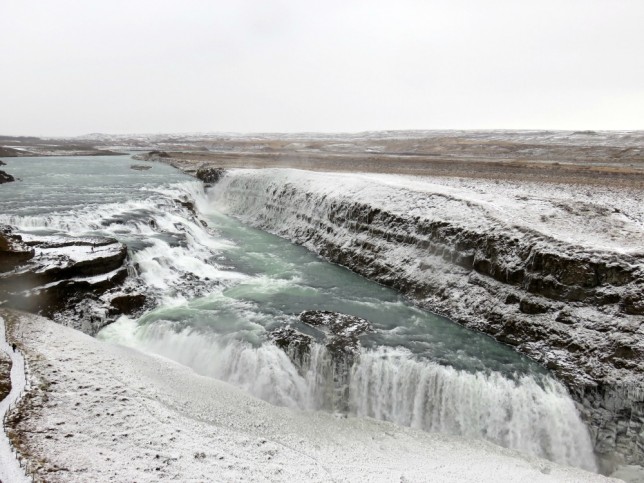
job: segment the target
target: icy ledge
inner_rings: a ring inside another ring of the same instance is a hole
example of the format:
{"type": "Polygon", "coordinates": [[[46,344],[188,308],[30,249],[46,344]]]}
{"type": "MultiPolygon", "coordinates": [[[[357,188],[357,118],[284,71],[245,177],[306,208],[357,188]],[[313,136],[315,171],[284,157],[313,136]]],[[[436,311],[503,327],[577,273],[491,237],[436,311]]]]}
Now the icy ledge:
{"type": "Polygon", "coordinates": [[[474,481],[589,482],[610,481],[601,476],[527,456],[486,443],[427,433],[364,418],[337,418],[327,413],[293,411],[260,401],[223,382],[197,375],[187,368],[160,357],[149,356],[130,349],[101,342],[82,333],[37,316],[6,311],[10,337],[22,344],[29,365],[33,388],[21,409],[23,417],[13,429],[23,438],[23,451],[37,477],[52,481],[158,481],[164,479],[186,481],[422,481],[430,480],[462,482],[474,481]]]}
{"type": "Polygon", "coordinates": [[[371,279],[400,290],[421,305],[512,346],[550,368],[573,392],[592,431],[596,451],[603,456],[604,472],[623,462],[644,464],[644,390],[642,383],[644,372],[644,215],[641,211],[642,190],[611,190],[597,187],[386,175],[322,173],[289,169],[230,170],[210,193],[216,207],[254,226],[279,235],[308,248],[371,279]]]}

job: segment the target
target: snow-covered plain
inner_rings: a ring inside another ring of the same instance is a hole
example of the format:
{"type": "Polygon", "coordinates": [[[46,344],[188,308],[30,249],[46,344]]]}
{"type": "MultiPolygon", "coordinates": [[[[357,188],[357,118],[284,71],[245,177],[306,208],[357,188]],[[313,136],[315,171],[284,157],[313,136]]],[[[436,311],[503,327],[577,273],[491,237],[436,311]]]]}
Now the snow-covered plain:
{"type": "Polygon", "coordinates": [[[198,375],[189,369],[166,359],[100,341],[37,316],[5,312],[10,340],[16,340],[22,347],[29,365],[32,389],[27,418],[18,424],[32,461],[31,469],[49,481],[393,481],[560,481],[579,482],[608,481],[604,477],[524,455],[486,443],[419,431],[365,418],[344,418],[321,412],[296,411],[270,405],[220,381],[198,375]]]}

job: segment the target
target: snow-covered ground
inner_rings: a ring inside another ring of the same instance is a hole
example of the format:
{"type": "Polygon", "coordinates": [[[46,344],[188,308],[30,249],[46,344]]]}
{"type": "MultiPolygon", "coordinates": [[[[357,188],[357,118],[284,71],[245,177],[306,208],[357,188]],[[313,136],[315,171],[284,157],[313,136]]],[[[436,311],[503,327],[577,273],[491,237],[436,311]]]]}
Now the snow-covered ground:
{"type": "Polygon", "coordinates": [[[239,170],[232,170],[221,189],[226,189],[229,182],[255,181],[258,186],[262,181],[272,187],[290,185],[309,193],[373,205],[393,213],[425,218],[431,212],[431,217],[476,230],[487,231],[493,230],[514,231],[517,236],[526,233],[536,234],[584,249],[643,255],[644,251],[644,192],[640,190],[621,189],[617,197],[614,188],[571,184],[564,188],[560,185],[542,183],[439,177],[350,173],[323,173],[292,169],[239,170]]]}
{"type": "Polygon", "coordinates": [[[263,402],[223,382],[195,374],[192,370],[171,361],[100,341],[37,316],[10,313],[9,331],[23,346],[30,368],[33,396],[28,418],[17,426],[23,433],[28,451],[39,461],[34,467],[49,481],[233,481],[531,481],[607,481],[604,477],[520,454],[488,443],[423,432],[369,419],[337,417],[328,413],[296,411],[263,402]]]}
{"type": "MultiPolygon", "coordinates": [[[[5,414],[9,411],[10,407],[18,400],[26,385],[24,360],[21,354],[17,351],[14,352],[11,346],[7,342],[5,336],[5,324],[4,320],[0,315],[0,351],[4,352],[11,358],[12,366],[10,375],[12,384],[11,391],[0,403],[0,421],[4,421],[5,414]]],[[[13,451],[3,425],[0,435],[0,482],[13,483],[18,483],[30,481],[25,475],[13,451]]]]}

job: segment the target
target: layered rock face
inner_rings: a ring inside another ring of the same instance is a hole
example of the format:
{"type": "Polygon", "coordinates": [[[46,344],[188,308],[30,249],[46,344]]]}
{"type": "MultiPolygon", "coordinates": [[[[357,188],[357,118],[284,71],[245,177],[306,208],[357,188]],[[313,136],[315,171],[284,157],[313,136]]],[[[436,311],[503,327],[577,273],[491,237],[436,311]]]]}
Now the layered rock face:
{"type": "Polygon", "coordinates": [[[292,170],[230,171],[213,191],[219,207],[253,225],[290,239],[371,279],[403,292],[418,304],[489,335],[542,363],[567,384],[579,402],[595,439],[596,449],[610,467],[610,458],[631,463],[644,463],[644,403],[642,381],[644,374],[644,303],[644,262],[642,226],[628,200],[611,201],[610,194],[599,193],[592,201],[551,189],[507,187],[489,196],[490,186],[462,188],[457,182],[421,183],[410,178],[320,174],[292,170]]]}
{"type": "Polygon", "coordinates": [[[41,314],[93,334],[109,323],[116,314],[137,312],[145,303],[145,296],[127,291],[132,288],[123,285],[128,275],[127,250],[125,246],[114,239],[101,237],[87,237],[83,238],[17,235],[8,227],[0,227],[0,305],[41,314]]]}

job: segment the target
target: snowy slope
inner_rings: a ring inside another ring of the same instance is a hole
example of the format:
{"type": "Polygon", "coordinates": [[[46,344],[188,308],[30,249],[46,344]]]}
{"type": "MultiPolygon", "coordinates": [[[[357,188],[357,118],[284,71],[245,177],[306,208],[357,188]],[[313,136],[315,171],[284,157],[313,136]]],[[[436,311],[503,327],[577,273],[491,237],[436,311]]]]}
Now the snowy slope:
{"type": "Polygon", "coordinates": [[[29,399],[28,417],[16,426],[26,440],[25,449],[32,457],[32,469],[49,481],[155,481],[164,480],[193,481],[479,481],[609,481],[603,477],[535,458],[523,456],[487,443],[427,433],[363,418],[338,418],[326,413],[293,411],[260,401],[225,383],[197,375],[189,369],[162,358],[149,356],[120,346],[110,345],[37,316],[5,313],[11,334],[24,348],[35,387],[29,399]]]}

